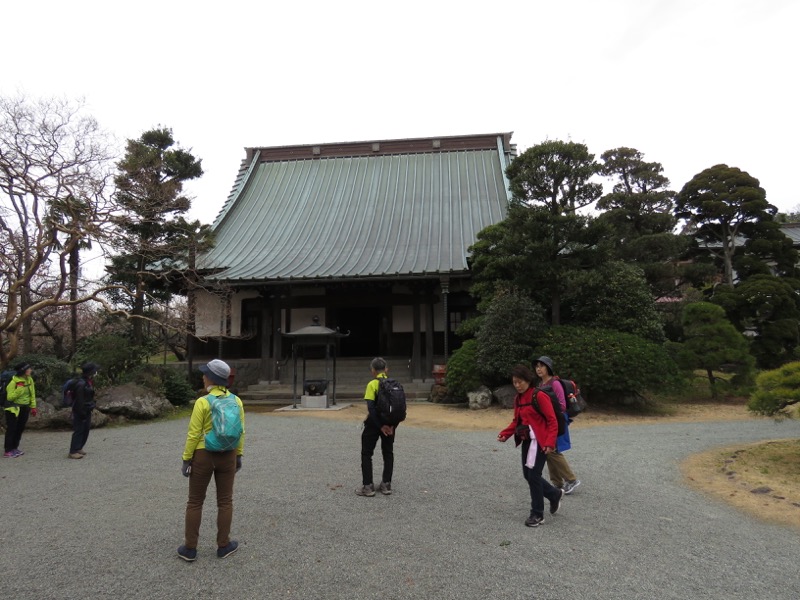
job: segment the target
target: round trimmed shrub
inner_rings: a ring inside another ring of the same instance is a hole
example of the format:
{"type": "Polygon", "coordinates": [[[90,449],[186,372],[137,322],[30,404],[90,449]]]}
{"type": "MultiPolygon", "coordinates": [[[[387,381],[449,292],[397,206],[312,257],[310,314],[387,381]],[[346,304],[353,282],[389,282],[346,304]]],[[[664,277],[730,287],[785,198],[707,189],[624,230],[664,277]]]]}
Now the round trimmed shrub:
{"type": "Polygon", "coordinates": [[[773,415],[786,412],[787,407],[800,403],[800,362],[787,363],[776,369],[762,372],[756,377],[756,391],[751,395],[747,407],[753,412],[766,415],[773,415]]]}
{"type": "Polygon", "coordinates": [[[481,384],[477,366],[477,340],[471,339],[465,341],[460,348],[453,352],[447,363],[446,383],[448,396],[456,397],[466,397],[467,393],[478,388],[481,384]]]}
{"type": "Polygon", "coordinates": [[[560,325],[549,330],[538,345],[532,360],[541,355],[548,355],[554,360],[556,373],[575,380],[580,386],[587,401],[619,406],[641,405],[646,399],[645,393],[669,386],[678,386],[683,384],[679,369],[662,344],[655,343],[635,335],[612,330],[560,325]]]}

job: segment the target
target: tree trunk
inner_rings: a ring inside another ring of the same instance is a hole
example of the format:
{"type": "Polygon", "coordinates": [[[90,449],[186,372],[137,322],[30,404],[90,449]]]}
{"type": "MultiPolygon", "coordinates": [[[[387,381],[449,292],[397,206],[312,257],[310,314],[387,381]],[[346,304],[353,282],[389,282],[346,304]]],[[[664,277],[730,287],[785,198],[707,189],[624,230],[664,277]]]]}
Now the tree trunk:
{"type": "MultiPolygon", "coordinates": [[[[78,297],[79,259],[79,250],[77,245],[70,251],[69,262],[70,269],[69,276],[70,301],[75,301],[78,297]]],[[[74,356],[77,352],[78,326],[78,309],[77,304],[71,304],[70,309],[70,358],[74,356]]]]}
{"type": "Polygon", "coordinates": [[[558,292],[554,291],[551,297],[551,325],[556,326],[560,325],[560,296],[558,292]]]}
{"type": "MultiPolygon", "coordinates": [[[[28,354],[33,353],[33,338],[32,325],[33,325],[31,317],[28,317],[21,321],[21,337],[23,353],[28,354]]],[[[30,290],[27,284],[21,287],[20,298],[20,308],[23,313],[31,306],[30,290]]],[[[26,264],[26,272],[30,268],[30,264],[26,264]]]]}
{"type": "Polygon", "coordinates": [[[136,285],[133,310],[132,313],[132,341],[135,346],[142,346],[144,335],[143,329],[144,301],[144,278],[142,274],[144,272],[145,264],[144,257],[140,257],[138,265],[138,272],[136,276],[136,285]]]}
{"type": "Polygon", "coordinates": [[[707,369],[707,374],[710,384],[712,398],[716,398],[717,394],[715,382],[715,377],[714,377],[712,369],[707,369]]]}

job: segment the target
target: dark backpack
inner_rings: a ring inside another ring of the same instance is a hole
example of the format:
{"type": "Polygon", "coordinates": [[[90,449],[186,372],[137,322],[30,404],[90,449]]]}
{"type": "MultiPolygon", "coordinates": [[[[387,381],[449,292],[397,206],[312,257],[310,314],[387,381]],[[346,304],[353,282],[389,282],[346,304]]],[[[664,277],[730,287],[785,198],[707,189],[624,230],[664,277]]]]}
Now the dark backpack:
{"type": "MultiPolygon", "coordinates": [[[[558,426],[558,430],[557,435],[560,436],[566,432],[566,418],[561,410],[558,398],[553,390],[549,385],[544,387],[536,387],[532,396],[532,400],[531,404],[538,413],[544,417],[544,415],[540,408],[538,403],[537,394],[539,391],[543,392],[547,395],[551,402],[558,426]]],[[[520,406],[528,406],[528,404],[520,404],[520,406]]]]}
{"type": "Polygon", "coordinates": [[[561,384],[564,390],[567,414],[571,419],[587,409],[587,403],[583,398],[577,383],[573,380],[565,379],[555,376],[555,377],[561,384]]]}
{"type": "Polygon", "coordinates": [[[62,387],[62,400],[61,405],[65,408],[69,408],[73,407],[74,403],[74,397],[76,378],[71,378],[64,383],[62,387]]]}
{"type": "Polygon", "coordinates": [[[4,407],[9,404],[7,398],[7,387],[16,373],[16,371],[12,370],[7,370],[0,373],[0,407],[4,407]]]}
{"type": "Polygon", "coordinates": [[[375,401],[378,414],[383,423],[393,426],[397,425],[405,419],[407,414],[406,397],[403,387],[398,381],[390,378],[378,378],[378,390],[375,401]]]}

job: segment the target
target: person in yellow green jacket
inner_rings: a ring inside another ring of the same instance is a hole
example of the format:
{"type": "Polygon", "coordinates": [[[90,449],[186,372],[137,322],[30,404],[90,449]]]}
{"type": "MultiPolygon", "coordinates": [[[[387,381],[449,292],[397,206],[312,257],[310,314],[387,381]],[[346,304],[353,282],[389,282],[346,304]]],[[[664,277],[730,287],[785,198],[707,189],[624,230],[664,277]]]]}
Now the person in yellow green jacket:
{"type": "Polygon", "coordinates": [[[196,400],[190,420],[183,455],[182,474],[189,479],[189,494],[185,515],[185,543],[178,548],[178,556],[189,563],[196,560],[203,505],[212,475],[215,480],[218,512],[217,519],[217,558],[225,558],[238,550],[238,541],[229,539],[233,513],[233,490],[235,474],[241,469],[244,444],[244,410],[242,401],[228,390],[231,369],[224,361],[216,359],[200,367],[203,377],[203,384],[208,394],[196,400]],[[230,449],[214,448],[215,434],[212,430],[212,402],[235,402],[238,406],[238,417],[241,421],[235,425],[240,433],[237,442],[232,439],[230,449]]]}
{"type": "Polygon", "coordinates": [[[7,386],[7,404],[4,410],[6,421],[6,430],[4,444],[4,457],[11,458],[21,457],[24,453],[19,447],[22,435],[30,415],[35,417],[37,413],[35,387],[31,374],[32,366],[28,363],[20,363],[14,368],[16,372],[7,386]]]}

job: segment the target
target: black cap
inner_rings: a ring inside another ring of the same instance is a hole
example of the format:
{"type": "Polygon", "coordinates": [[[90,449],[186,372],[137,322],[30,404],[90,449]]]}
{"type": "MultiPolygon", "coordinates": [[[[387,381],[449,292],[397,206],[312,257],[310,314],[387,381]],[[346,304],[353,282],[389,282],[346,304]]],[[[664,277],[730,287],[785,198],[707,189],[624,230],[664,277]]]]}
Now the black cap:
{"type": "Polygon", "coordinates": [[[99,366],[95,363],[91,362],[87,362],[81,366],[82,374],[85,376],[91,376],[95,374],[99,370],[99,366]]]}

